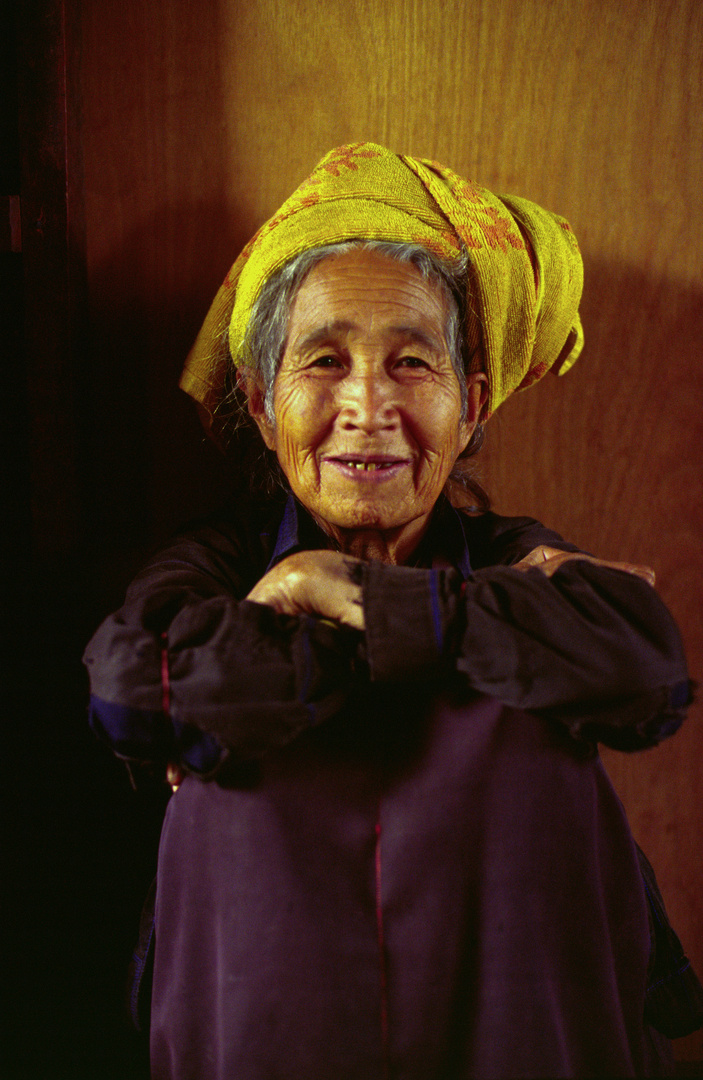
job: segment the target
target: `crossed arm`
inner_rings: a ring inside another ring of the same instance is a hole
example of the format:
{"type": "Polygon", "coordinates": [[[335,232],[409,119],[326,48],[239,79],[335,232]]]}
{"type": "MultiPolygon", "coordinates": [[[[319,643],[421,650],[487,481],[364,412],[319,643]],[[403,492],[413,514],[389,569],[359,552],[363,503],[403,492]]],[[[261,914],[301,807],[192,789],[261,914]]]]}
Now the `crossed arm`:
{"type": "MultiPolygon", "coordinates": [[[[270,606],[279,613],[292,615],[312,614],[365,631],[365,626],[360,569],[361,560],[333,551],[316,550],[300,552],[281,561],[267,573],[248,594],[246,599],[270,606]]],[[[535,567],[549,578],[565,563],[576,559],[633,574],[654,585],[654,572],[648,567],[602,560],[580,553],[571,553],[540,545],[515,565],[512,569],[525,570],[535,567]]]]}
{"type": "Polygon", "coordinates": [[[87,648],[85,659],[91,674],[93,728],[120,757],[157,764],[177,760],[196,772],[211,773],[224,749],[236,758],[260,757],[338,712],[360,678],[374,682],[417,681],[458,673],[470,688],[516,708],[543,713],[566,725],[575,737],[631,750],[655,744],[681,725],[690,690],[677,628],[652,587],[652,571],[626,564],[615,564],[541,545],[512,565],[493,564],[475,571],[465,583],[455,570],[427,570],[368,563],[328,550],[300,552],[283,560],[253,585],[235,582],[231,552],[188,541],[158,557],[131,586],[126,606],[105,621],[87,648]],[[194,748],[205,740],[212,748],[208,763],[194,762],[194,748]]]}

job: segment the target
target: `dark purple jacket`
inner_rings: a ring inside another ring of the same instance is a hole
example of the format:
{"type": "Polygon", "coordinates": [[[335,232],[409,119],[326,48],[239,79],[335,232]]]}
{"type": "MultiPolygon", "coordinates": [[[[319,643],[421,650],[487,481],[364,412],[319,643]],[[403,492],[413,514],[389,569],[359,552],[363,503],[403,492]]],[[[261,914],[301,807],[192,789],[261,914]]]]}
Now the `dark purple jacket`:
{"type": "Polygon", "coordinates": [[[254,510],[193,530],[154,560],[131,586],[125,607],[104,623],[85,652],[93,686],[92,724],[123,757],[160,763],[179,758],[191,773],[169,805],[160,849],[151,1034],[153,1076],[158,1080],[459,1080],[463,1078],[663,1075],[667,1051],[644,1019],[650,940],[647,904],[635,847],[624,813],[595,752],[596,740],[627,750],[650,746],[677,729],[690,693],[677,630],[653,589],[633,576],[580,561],[566,563],[552,578],[510,567],[538,544],[570,547],[530,519],[469,518],[444,505],[437,514],[415,569],[371,563],[364,568],[365,636],[306,617],[287,617],[241,599],[272,562],[301,547],[325,546],[311,521],[289,500],[282,517],[269,523],[254,510]]]}

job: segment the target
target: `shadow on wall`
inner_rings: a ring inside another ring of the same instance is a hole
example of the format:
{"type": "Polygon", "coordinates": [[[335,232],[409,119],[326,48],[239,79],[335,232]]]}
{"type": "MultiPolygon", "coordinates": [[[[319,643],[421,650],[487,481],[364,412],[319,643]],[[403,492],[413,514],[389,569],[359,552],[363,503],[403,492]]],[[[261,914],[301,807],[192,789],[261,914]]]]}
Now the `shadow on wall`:
{"type": "Polygon", "coordinates": [[[618,502],[628,523],[627,542],[633,549],[648,543],[664,557],[662,568],[673,574],[688,562],[700,572],[703,555],[703,368],[699,360],[703,335],[703,292],[671,280],[650,278],[627,266],[586,265],[588,286],[583,310],[590,343],[585,365],[592,361],[600,389],[597,409],[591,413],[596,451],[603,450],[614,471],[613,481],[604,488],[607,510],[615,517],[618,502]],[[645,536],[638,536],[644,525],[645,536]]]}
{"type": "Polygon", "coordinates": [[[121,249],[89,273],[90,345],[82,358],[81,385],[85,388],[81,401],[85,503],[95,547],[114,551],[125,545],[139,549],[164,539],[183,520],[222,499],[229,478],[222,456],[205,436],[192,401],[177,387],[181,368],[218,287],[247,237],[237,225],[226,229],[223,205],[191,205],[168,209],[150,220],[148,229],[135,230],[121,249]]]}
{"type": "MultiPolygon", "coordinates": [[[[701,535],[703,416],[703,370],[700,363],[700,343],[703,338],[703,293],[673,280],[649,278],[634,267],[587,259],[585,292],[581,310],[587,344],[580,360],[562,379],[548,375],[525,394],[519,393],[504,405],[488,425],[484,467],[488,489],[500,510],[534,515],[567,534],[570,539],[609,558],[652,559],[667,530],[676,529],[683,544],[680,561],[693,557],[692,537],[701,535]]],[[[664,558],[673,571],[671,546],[664,558]]],[[[698,560],[703,554],[699,545],[695,553],[698,560]]]]}

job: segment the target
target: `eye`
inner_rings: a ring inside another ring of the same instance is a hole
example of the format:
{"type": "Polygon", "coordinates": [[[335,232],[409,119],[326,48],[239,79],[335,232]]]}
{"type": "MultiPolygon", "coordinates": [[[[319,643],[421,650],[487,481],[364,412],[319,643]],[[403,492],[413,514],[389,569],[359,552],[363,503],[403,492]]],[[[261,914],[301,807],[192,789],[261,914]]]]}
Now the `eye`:
{"type": "Polygon", "coordinates": [[[308,367],[315,368],[328,368],[341,367],[342,363],[340,359],[333,355],[323,355],[315,358],[308,364],[308,367]]]}
{"type": "Polygon", "coordinates": [[[415,356],[403,356],[397,362],[397,366],[413,369],[429,369],[429,365],[427,361],[415,356]]]}

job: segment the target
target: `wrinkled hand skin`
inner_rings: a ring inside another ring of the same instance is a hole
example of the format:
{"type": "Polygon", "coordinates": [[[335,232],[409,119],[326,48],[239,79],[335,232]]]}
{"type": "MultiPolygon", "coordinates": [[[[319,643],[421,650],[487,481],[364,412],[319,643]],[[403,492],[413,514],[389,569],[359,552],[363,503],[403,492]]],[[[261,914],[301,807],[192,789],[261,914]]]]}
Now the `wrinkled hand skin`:
{"type": "Polygon", "coordinates": [[[269,605],[281,614],[313,614],[351,627],[361,631],[365,629],[361,586],[353,581],[354,568],[362,561],[336,551],[319,550],[299,552],[281,561],[260,580],[247,596],[247,600],[269,605]]]}
{"type": "Polygon", "coordinates": [[[615,569],[632,574],[641,578],[651,585],[655,586],[655,573],[651,568],[622,562],[616,562],[600,559],[581,553],[564,552],[541,544],[513,566],[517,570],[525,570],[535,567],[546,575],[550,577],[566,562],[576,559],[583,561],[587,561],[596,565],[615,569]]]}

